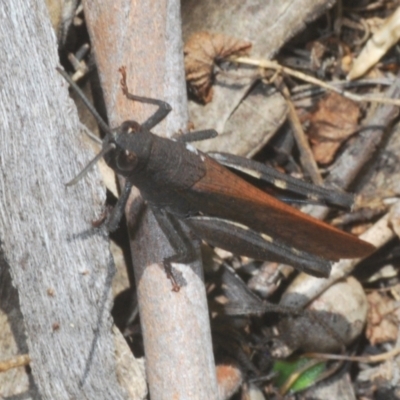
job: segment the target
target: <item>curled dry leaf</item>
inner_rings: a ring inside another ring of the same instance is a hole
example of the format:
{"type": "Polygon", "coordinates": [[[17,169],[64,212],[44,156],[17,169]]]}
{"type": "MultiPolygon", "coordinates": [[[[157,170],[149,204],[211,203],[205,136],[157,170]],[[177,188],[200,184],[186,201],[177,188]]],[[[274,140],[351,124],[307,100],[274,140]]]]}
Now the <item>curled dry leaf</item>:
{"type": "Polygon", "coordinates": [[[355,79],[363,75],[381,59],[393,45],[397,43],[400,37],[400,7],[388,18],[387,18],[381,27],[369,40],[355,61],[347,77],[350,80],[355,79]]]}
{"type": "Polygon", "coordinates": [[[345,140],[354,133],[358,126],[358,121],[360,114],[360,110],[357,104],[352,101],[341,96],[335,93],[331,93],[319,102],[317,110],[307,118],[310,123],[310,127],[308,131],[308,135],[312,143],[313,154],[317,162],[324,165],[331,163],[338,149],[345,140]]]}
{"type": "Polygon", "coordinates": [[[185,68],[186,79],[192,91],[200,101],[206,104],[212,100],[212,87],[214,64],[217,61],[232,55],[248,55],[250,49],[252,45],[249,42],[221,34],[214,34],[207,32],[197,32],[188,39],[184,48],[185,68]]]}
{"type": "Polygon", "coordinates": [[[366,335],[372,345],[396,340],[398,334],[399,314],[399,309],[394,299],[391,298],[384,294],[373,292],[367,295],[369,305],[369,309],[368,313],[366,335]]]}

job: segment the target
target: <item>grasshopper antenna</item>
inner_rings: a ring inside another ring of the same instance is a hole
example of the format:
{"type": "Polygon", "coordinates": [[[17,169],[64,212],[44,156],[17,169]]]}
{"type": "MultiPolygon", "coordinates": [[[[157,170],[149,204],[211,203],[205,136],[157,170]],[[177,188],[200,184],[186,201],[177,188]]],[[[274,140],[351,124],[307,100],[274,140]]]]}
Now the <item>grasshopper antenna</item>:
{"type": "MultiPolygon", "coordinates": [[[[65,71],[57,67],[57,70],[70,85],[75,91],[84,103],[85,105],[92,114],[96,120],[103,131],[112,137],[114,136],[112,131],[108,125],[104,121],[98,113],[82,91],[74,81],[70,77],[65,71]]],[[[83,178],[90,170],[105,154],[111,150],[116,148],[116,144],[111,142],[101,150],[88,164],[77,176],[64,185],[69,186],[73,186],[83,178]]],[[[98,142],[98,138],[95,136],[85,127],[85,133],[94,140],[98,142]]]]}
{"type": "Polygon", "coordinates": [[[65,71],[58,67],[56,67],[56,69],[70,85],[75,91],[84,103],[85,105],[92,114],[98,123],[101,128],[105,133],[110,134],[112,135],[112,131],[110,128],[104,121],[79,87],[71,78],[65,71]]]}
{"type": "Polygon", "coordinates": [[[90,170],[105,154],[111,150],[116,148],[116,146],[114,143],[110,143],[100,151],[87,165],[79,174],[70,181],[64,185],[67,186],[72,186],[74,185],[82,179],[90,170]]]}

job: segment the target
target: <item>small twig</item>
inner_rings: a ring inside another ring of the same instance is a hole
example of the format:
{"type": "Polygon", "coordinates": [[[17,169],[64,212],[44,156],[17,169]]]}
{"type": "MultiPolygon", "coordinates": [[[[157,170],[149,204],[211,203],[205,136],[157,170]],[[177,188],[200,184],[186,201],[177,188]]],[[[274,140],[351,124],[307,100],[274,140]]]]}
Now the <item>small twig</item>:
{"type": "Polygon", "coordinates": [[[299,79],[316,85],[337,93],[356,102],[372,102],[400,106],[400,100],[396,99],[370,96],[360,96],[344,90],[322,81],[318,79],[287,67],[282,66],[275,61],[253,59],[248,57],[239,57],[235,58],[231,57],[230,60],[237,63],[256,66],[262,68],[275,70],[299,79]]]}
{"type": "Polygon", "coordinates": [[[379,0],[374,3],[369,4],[365,6],[359,7],[344,7],[344,11],[345,10],[349,12],[360,12],[373,11],[384,7],[385,5],[385,1],[383,0],[379,0]]]}
{"type": "MultiPolygon", "coordinates": [[[[81,129],[85,132],[86,135],[96,143],[100,145],[102,145],[102,140],[91,131],[85,124],[81,123],[80,124],[81,129]]],[[[100,152],[100,149],[99,150],[100,152]]]]}
{"type": "Polygon", "coordinates": [[[68,55],[68,59],[73,67],[75,71],[75,72],[72,77],[72,81],[76,82],[83,77],[89,72],[89,68],[84,59],[85,55],[86,56],[90,49],[89,44],[86,43],[80,47],[76,53],[77,54],[69,53],[68,55]]]}
{"type": "Polygon", "coordinates": [[[351,20],[347,18],[343,18],[343,25],[350,28],[355,29],[361,30],[364,32],[363,37],[359,39],[354,41],[354,45],[360,46],[364,44],[367,41],[371,34],[369,27],[365,20],[362,18],[357,22],[351,20]]]}
{"type": "Polygon", "coordinates": [[[367,363],[375,363],[388,360],[400,354],[400,346],[392,350],[382,354],[367,356],[351,356],[335,354],[319,353],[307,353],[303,355],[304,357],[313,358],[321,360],[336,360],[351,361],[367,363]]]}
{"type": "Polygon", "coordinates": [[[279,87],[287,103],[288,107],[288,115],[291,125],[293,129],[293,134],[297,143],[298,148],[300,153],[300,159],[301,163],[315,184],[319,185],[323,185],[323,180],[319,172],[318,167],[313,156],[309,143],[302,127],[302,125],[296,112],[295,108],[291,99],[289,90],[283,82],[279,83],[279,87]]]}
{"type": "Polygon", "coordinates": [[[8,360],[0,362],[0,372],[4,372],[17,367],[24,366],[29,364],[31,360],[28,354],[24,354],[26,355],[20,355],[8,360]]]}
{"type": "Polygon", "coordinates": [[[343,5],[341,0],[340,0],[336,2],[336,6],[334,8],[334,20],[333,27],[335,35],[336,36],[340,38],[343,21],[342,23],[343,17],[343,5]]]}
{"type": "MultiPolygon", "coordinates": [[[[355,88],[362,87],[368,85],[372,85],[389,86],[393,84],[394,79],[387,78],[381,77],[383,78],[365,79],[361,79],[354,81],[349,81],[345,80],[335,81],[331,82],[330,84],[336,87],[345,88],[355,88]]],[[[292,99],[295,101],[296,105],[298,101],[304,97],[309,97],[321,94],[326,92],[326,89],[318,87],[312,84],[304,84],[295,87],[291,89],[292,99]]]]}

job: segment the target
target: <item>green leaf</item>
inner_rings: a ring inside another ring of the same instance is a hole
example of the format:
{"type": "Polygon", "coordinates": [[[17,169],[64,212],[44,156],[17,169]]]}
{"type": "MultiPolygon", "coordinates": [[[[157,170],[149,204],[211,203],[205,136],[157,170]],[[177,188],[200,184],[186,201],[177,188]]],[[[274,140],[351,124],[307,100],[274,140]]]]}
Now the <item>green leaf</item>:
{"type": "Polygon", "coordinates": [[[275,384],[280,388],[285,385],[288,380],[291,376],[304,368],[306,368],[292,384],[289,389],[291,393],[294,393],[308,388],[314,384],[325,370],[326,368],[326,362],[321,362],[317,364],[314,364],[315,360],[307,358],[298,358],[291,361],[276,361],[274,364],[273,371],[277,373],[277,377],[275,379],[275,384]],[[307,364],[310,364],[310,368],[307,368],[307,364]]]}

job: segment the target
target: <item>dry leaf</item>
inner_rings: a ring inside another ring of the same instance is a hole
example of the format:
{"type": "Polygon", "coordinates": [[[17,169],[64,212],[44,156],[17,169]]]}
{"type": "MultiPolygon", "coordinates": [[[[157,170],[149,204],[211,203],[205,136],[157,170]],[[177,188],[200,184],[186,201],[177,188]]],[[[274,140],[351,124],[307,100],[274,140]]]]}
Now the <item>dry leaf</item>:
{"type": "Polygon", "coordinates": [[[321,42],[319,41],[315,41],[311,43],[310,43],[308,47],[310,47],[310,53],[311,69],[315,71],[322,67],[323,58],[327,51],[327,47],[321,42]]]}
{"type": "Polygon", "coordinates": [[[366,335],[372,345],[396,340],[398,332],[398,317],[396,311],[396,303],[392,298],[375,291],[367,295],[369,305],[369,309],[368,313],[366,335]]]}
{"type": "Polygon", "coordinates": [[[204,103],[209,103],[212,99],[212,87],[214,63],[219,60],[234,55],[248,55],[249,51],[251,47],[251,43],[221,34],[214,34],[207,32],[199,32],[192,35],[188,40],[184,48],[185,68],[186,79],[193,93],[204,103]]]}
{"type": "Polygon", "coordinates": [[[355,61],[347,77],[350,80],[355,79],[361,76],[377,63],[387,52],[391,47],[397,43],[400,37],[400,7],[388,18],[387,18],[381,27],[369,40],[355,61]]]}
{"type": "Polygon", "coordinates": [[[360,113],[358,105],[352,101],[341,96],[335,93],[331,93],[318,103],[318,108],[308,119],[310,123],[310,127],[308,131],[308,135],[311,141],[314,155],[317,162],[321,164],[327,164],[331,163],[338,149],[345,140],[357,130],[360,113]]]}

